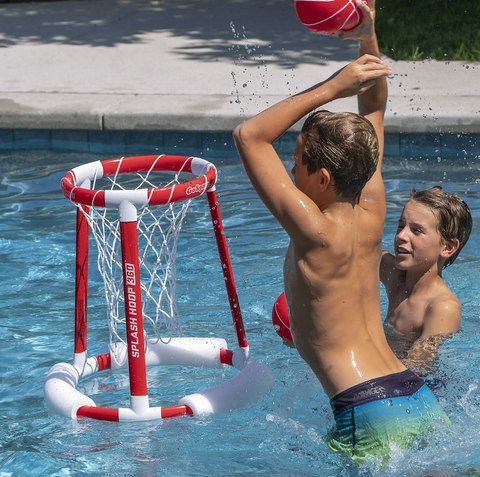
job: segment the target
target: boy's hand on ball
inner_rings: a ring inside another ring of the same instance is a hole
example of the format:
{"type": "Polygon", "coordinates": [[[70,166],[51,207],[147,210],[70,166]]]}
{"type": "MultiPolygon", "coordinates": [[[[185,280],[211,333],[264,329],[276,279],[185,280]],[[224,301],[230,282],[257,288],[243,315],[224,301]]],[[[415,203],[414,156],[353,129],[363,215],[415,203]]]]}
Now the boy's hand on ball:
{"type": "Polygon", "coordinates": [[[375,0],[367,0],[367,2],[360,0],[355,0],[356,7],[362,11],[363,17],[358,26],[351,30],[347,31],[336,31],[335,34],[340,40],[349,39],[363,41],[369,41],[375,34],[374,19],[375,21],[375,0]]]}
{"type": "Polygon", "coordinates": [[[387,76],[392,73],[391,68],[383,63],[378,57],[371,55],[364,55],[337,72],[327,81],[332,83],[334,90],[335,98],[342,98],[362,94],[375,84],[375,80],[383,76],[387,76]]]}

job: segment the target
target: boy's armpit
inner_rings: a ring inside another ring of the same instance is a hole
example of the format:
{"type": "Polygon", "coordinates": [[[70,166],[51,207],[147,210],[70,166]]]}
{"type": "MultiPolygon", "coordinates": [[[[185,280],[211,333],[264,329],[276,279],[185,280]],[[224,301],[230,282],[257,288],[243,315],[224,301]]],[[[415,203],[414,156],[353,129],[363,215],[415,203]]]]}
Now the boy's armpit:
{"type": "Polygon", "coordinates": [[[380,279],[383,284],[388,288],[388,282],[393,278],[395,278],[394,273],[396,272],[395,263],[395,257],[387,251],[383,250],[382,252],[382,256],[380,264],[380,279]]]}

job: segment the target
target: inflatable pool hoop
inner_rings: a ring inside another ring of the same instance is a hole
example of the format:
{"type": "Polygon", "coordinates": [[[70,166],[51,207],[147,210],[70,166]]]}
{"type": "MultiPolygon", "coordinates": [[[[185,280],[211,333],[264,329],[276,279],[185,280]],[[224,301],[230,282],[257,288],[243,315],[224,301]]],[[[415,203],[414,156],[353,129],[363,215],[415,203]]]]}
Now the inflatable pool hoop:
{"type": "Polygon", "coordinates": [[[273,373],[267,365],[251,359],[215,190],[216,170],[212,163],[200,158],[162,155],[119,158],[86,164],[73,169],[62,178],[62,189],[65,197],[77,204],[77,232],[74,363],[57,363],[48,372],[44,387],[44,395],[47,408],[72,420],[85,417],[109,421],[141,421],[186,415],[201,416],[243,408],[259,399],[274,383],[273,373]],[[238,345],[236,351],[228,350],[226,339],[173,336],[163,339],[158,334],[166,315],[172,327],[175,319],[175,268],[177,240],[189,200],[205,193],[207,197],[238,345]],[[147,386],[146,367],[153,366],[188,366],[221,369],[232,365],[239,373],[221,384],[181,398],[177,405],[162,407],[150,407],[147,386]],[[106,254],[97,262],[105,284],[109,312],[108,323],[111,335],[108,353],[93,357],[87,357],[88,242],[90,232],[94,235],[100,254],[106,254]],[[108,408],[98,407],[92,399],[76,389],[80,380],[109,369],[128,369],[130,388],[130,407],[108,408]],[[163,187],[153,185],[155,171],[175,173],[175,179],[163,187]],[[121,175],[133,174],[140,176],[140,185],[132,190],[119,184],[121,175]],[[96,191],[96,185],[104,178],[108,179],[111,188],[96,191]],[[195,174],[196,178],[188,182],[180,182],[179,173],[195,174]],[[148,338],[143,325],[152,323],[156,337],[148,338]],[[119,301],[124,303],[125,315],[122,319],[115,315],[119,301]],[[116,218],[110,222],[105,212],[108,208],[117,210],[116,218]],[[125,323],[125,340],[116,329],[116,322],[125,323]],[[153,318],[147,314],[149,303],[155,303],[153,318]],[[168,228],[159,223],[172,213],[173,219],[168,219],[168,228]],[[139,238],[147,244],[139,256],[139,238]],[[108,276],[107,271],[116,267],[121,271],[108,276]],[[155,260],[146,258],[152,252],[155,260]],[[102,220],[101,227],[95,222],[102,220]]]}
{"type": "MultiPolygon", "coordinates": [[[[273,374],[269,367],[262,363],[248,359],[248,349],[241,349],[235,352],[229,351],[225,340],[212,338],[173,338],[167,345],[159,341],[147,344],[146,365],[173,365],[203,367],[221,369],[228,365],[234,366],[240,372],[232,378],[216,386],[197,393],[185,396],[179,401],[178,405],[166,407],[149,407],[148,396],[131,396],[131,408],[98,408],[93,400],[76,389],[80,379],[85,378],[103,370],[112,369],[112,362],[110,354],[88,358],[81,369],[77,364],[59,363],[51,368],[47,376],[44,389],[44,395],[48,408],[57,413],[69,418],[75,419],[83,417],[111,421],[126,421],[147,420],[172,417],[183,415],[199,416],[225,412],[241,408],[253,403],[271,387],[274,381],[273,374]]],[[[113,369],[122,369],[127,367],[126,361],[113,369]]]]}

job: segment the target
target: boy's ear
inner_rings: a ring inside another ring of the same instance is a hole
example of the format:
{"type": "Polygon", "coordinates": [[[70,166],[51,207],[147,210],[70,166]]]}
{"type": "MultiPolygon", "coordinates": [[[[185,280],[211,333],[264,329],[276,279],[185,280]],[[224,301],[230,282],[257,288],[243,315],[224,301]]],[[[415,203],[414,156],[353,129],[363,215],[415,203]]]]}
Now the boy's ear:
{"type": "Polygon", "coordinates": [[[319,189],[322,193],[323,192],[327,189],[329,185],[334,185],[334,180],[330,173],[327,169],[323,168],[321,168],[321,169],[317,171],[318,175],[319,189]]]}
{"type": "Polygon", "coordinates": [[[452,256],[458,249],[460,245],[459,240],[457,239],[451,239],[446,241],[445,240],[442,251],[440,255],[441,257],[446,259],[452,256]]]}

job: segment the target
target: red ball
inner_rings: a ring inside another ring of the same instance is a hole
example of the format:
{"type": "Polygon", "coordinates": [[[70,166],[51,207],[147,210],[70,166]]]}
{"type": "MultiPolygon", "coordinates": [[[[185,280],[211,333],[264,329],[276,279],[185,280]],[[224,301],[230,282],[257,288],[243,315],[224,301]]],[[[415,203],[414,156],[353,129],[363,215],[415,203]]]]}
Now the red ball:
{"type": "Polygon", "coordinates": [[[363,16],[362,11],[356,7],[355,2],[351,0],[295,0],[295,8],[297,15],[304,26],[314,32],[323,35],[333,35],[335,31],[347,31],[356,27],[360,22],[363,16]]]}
{"type": "Polygon", "coordinates": [[[282,293],[278,298],[273,307],[272,312],[272,322],[275,330],[279,336],[283,339],[288,341],[293,342],[293,339],[290,331],[290,327],[287,304],[284,293],[282,293]]]}

